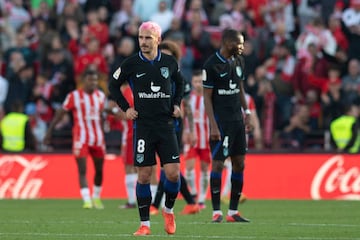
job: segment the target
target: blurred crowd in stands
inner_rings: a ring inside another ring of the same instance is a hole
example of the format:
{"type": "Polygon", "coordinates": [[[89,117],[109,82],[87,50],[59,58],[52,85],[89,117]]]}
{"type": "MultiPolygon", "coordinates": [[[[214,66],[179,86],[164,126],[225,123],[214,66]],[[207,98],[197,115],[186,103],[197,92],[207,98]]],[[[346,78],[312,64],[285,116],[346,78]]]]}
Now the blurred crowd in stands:
{"type": "MultiPolygon", "coordinates": [[[[180,45],[182,52],[180,68],[186,80],[190,81],[194,69],[201,69],[205,59],[220,47],[221,30],[225,28],[234,28],[242,32],[245,37],[246,91],[254,98],[261,125],[262,137],[258,150],[283,148],[287,149],[322,148],[324,134],[329,128],[330,121],[342,114],[344,106],[352,102],[359,102],[360,82],[360,0],[0,0],[0,118],[9,111],[12,103],[20,100],[24,104],[25,113],[29,115],[36,138],[41,142],[47,126],[53,116],[56,109],[60,107],[67,93],[79,86],[81,73],[87,68],[95,68],[101,75],[100,87],[108,94],[107,85],[114,71],[125,58],[139,50],[137,39],[138,27],[141,22],[151,20],[156,22],[162,27],[163,39],[171,39],[180,45]],[[312,140],[319,138],[319,142],[312,140]]],[[[71,119],[68,115],[56,128],[61,132],[71,129],[71,119]]],[[[121,125],[109,117],[106,123],[106,131],[121,130],[121,125]]]]}

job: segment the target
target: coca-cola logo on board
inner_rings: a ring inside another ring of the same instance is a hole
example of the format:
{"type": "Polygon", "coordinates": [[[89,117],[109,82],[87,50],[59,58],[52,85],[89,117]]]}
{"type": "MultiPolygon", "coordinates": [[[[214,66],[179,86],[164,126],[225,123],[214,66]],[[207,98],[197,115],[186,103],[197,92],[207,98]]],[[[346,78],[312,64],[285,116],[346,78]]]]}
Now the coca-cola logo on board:
{"type": "Polygon", "coordinates": [[[354,200],[360,200],[360,169],[357,165],[349,166],[342,155],[336,155],[325,161],[323,165],[319,168],[314,177],[311,186],[311,197],[316,200],[321,199],[331,199],[354,200]]]}
{"type": "Polygon", "coordinates": [[[35,198],[40,197],[40,190],[43,184],[43,179],[36,177],[36,174],[43,169],[48,164],[47,161],[38,156],[31,159],[27,159],[24,157],[17,155],[5,155],[0,157],[0,198],[7,198],[22,199],[35,198]]]}

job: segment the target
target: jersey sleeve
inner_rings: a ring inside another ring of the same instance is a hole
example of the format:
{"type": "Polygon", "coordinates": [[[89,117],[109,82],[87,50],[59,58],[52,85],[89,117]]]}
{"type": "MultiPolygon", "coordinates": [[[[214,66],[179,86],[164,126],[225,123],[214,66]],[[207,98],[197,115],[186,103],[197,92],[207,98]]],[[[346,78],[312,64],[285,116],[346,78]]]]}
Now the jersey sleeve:
{"type": "Polygon", "coordinates": [[[208,65],[204,65],[204,67],[202,71],[202,75],[203,85],[204,88],[213,88],[214,86],[214,80],[215,76],[217,76],[212,68],[208,65]]]}
{"type": "Polygon", "coordinates": [[[64,101],[62,106],[64,110],[68,111],[72,111],[70,110],[74,109],[75,106],[74,101],[74,95],[71,93],[69,93],[66,97],[64,101]]]}
{"type": "Polygon", "coordinates": [[[123,61],[125,62],[114,72],[110,81],[109,86],[110,98],[115,101],[117,102],[117,103],[123,111],[126,111],[130,106],[120,89],[121,85],[125,83],[128,79],[128,75],[126,71],[127,69],[127,61],[123,61]]]}

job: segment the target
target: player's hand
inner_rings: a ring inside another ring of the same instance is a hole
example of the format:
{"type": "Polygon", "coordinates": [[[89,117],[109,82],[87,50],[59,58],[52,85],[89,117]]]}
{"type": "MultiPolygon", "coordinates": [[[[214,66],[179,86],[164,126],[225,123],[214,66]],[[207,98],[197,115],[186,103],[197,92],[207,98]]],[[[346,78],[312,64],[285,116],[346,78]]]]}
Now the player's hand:
{"type": "Polygon", "coordinates": [[[184,144],[189,144],[191,146],[195,146],[196,142],[197,142],[197,138],[194,132],[185,132],[187,133],[183,133],[183,139],[182,139],[184,144]]]}
{"type": "Polygon", "coordinates": [[[251,115],[247,115],[246,113],[244,121],[245,125],[245,129],[246,133],[252,132],[254,129],[254,127],[251,123],[251,115]]]}
{"type": "Polygon", "coordinates": [[[133,120],[137,118],[138,116],[138,112],[133,108],[128,108],[126,111],[126,118],[129,120],[133,120]]]}
{"type": "Polygon", "coordinates": [[[179,106],[175,105],[174,106],[173,117],[178,118],[182,117],[181,116],[181,111],[179,106]]]}
{"type": "Polygon", "coordinates": [[[215,126],[210,126],[210,140],[216,141],[220,141],[221,139],[221,135],[218,127],[217,125],[215,126]]]}

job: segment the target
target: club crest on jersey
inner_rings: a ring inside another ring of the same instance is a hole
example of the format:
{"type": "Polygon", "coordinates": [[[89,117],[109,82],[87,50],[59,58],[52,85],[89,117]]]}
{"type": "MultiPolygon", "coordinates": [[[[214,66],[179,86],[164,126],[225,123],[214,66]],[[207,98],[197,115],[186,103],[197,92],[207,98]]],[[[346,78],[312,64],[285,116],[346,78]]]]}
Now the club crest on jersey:
{"type": "Polygon", "coordinates": [[[243,76],[242,75],[242,70],[240,66],[236,66],[236,73],[238,76],[239,77],[243,76]]]}
{"type": "Polygon", "coordinates": [[[137,154],[136,156],[136,160],[138,163],[142,163],[144,160],[144,154],[137,154]]]}
{"type": "Polygon", "coordinates": [[[121,67],[119,67],[113,74],[113,78],[117,80],[119,78],[121,71],[121,67]]]}
{"type": "Polygon", "coordinates": [[[161,74],[164,78],[168,78],[169,76],[169,68],[167,67],[162,67],[160,68],[161,74]]]}

